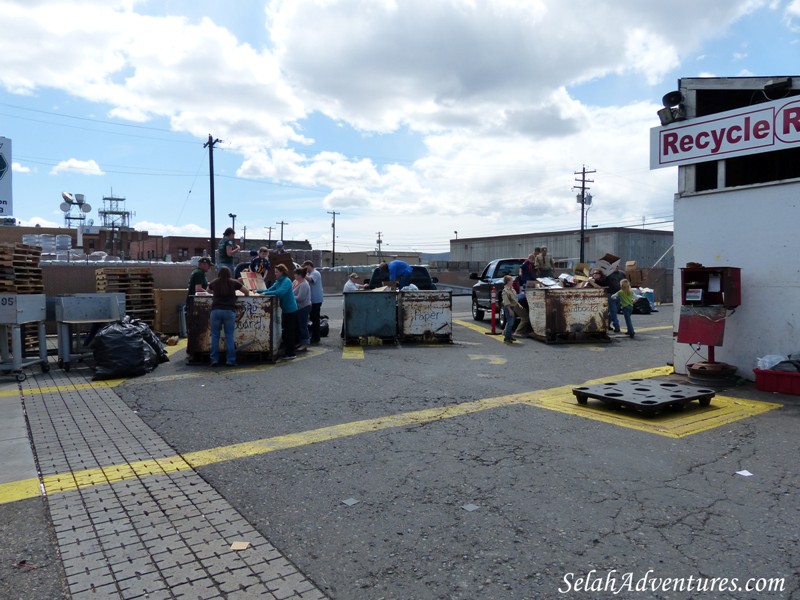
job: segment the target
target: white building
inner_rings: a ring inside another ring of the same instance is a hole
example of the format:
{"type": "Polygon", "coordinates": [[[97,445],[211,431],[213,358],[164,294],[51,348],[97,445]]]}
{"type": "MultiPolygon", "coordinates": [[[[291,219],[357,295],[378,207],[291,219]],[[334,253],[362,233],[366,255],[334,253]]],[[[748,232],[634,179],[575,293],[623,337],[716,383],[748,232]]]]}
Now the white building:
{"type": "MultiPolygon", "coordinates": [[[[691,261],[709,267],[739,267],[741,271],[741,305],[734,310],[724,310],[724,342],[714,350],[716,360],[736,367],[738,375],[752,380],[756,357],[772,354],[800,353],[800,122],[800,77],[748,77],[744,78],[684,78],[679,81],[679,93],[665,95],[665,109],[658,114],[666,124],[651,131],[651,168],[678,166],[678,189],[674,201],[675,272],[673,290],[676,332],[689,303],[682,295],[680,269],[691,261]]],[[[676,342],[674,348],[675,372],[687,373],[687,366],[708,357],[708,347],[676,342]]]]}

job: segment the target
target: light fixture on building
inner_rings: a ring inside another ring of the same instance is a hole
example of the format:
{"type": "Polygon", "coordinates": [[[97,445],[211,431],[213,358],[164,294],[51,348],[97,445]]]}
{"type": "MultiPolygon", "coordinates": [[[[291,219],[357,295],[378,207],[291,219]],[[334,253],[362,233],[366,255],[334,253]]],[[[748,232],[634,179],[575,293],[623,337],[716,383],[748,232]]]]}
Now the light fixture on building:
{"type": "Polygon", "coordinates": [[[682,103],[684,99],[680,91],[676,90],[663,95],[662,100],[663,108],[657,112],[662,126],[670,124],[676,121],[680,121],[685,120],[685,111],[682,103]]]}

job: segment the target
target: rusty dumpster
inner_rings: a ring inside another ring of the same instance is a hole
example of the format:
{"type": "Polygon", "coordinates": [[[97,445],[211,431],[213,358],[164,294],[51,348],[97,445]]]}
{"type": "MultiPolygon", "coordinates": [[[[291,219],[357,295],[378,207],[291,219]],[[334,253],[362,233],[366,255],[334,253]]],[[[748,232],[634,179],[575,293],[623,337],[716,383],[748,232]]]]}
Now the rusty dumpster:
{"type": "Polygon", "coordinates": [[[531,337],[548,343],[563,342],[579,342],[610,341],[608,334],[608,300],[606,290],[587,288],[538,288],[525,291],[529,307],[529,315],[533,331],[531,337]]]}
{"type": "MultiPolygon", "coordinates": [[[[237,352],[237,360],[244,362],[273,362],[277,359],[281,338],[281,313],[278,300],[275,296],[263,296],[251,295],[237,298],[236,306],[235,341],[237,352]]],[[[212,296],[195,296],[189,298],[187,309],[187,356],[190,363],[207,362],[211,347],[210,326],[212,296]]],[[[226,340],[223,331],[220,338],[220,351],[224,353],[226,340]]]]}
{"type": "Polygon", "coordinates": [[[433,290],[429,291],[399,291],[398,310],[398,318],[399,336],[402,341],[411,341],[448,343],[452,342],[452,292],[448,290],[433,290]]]}

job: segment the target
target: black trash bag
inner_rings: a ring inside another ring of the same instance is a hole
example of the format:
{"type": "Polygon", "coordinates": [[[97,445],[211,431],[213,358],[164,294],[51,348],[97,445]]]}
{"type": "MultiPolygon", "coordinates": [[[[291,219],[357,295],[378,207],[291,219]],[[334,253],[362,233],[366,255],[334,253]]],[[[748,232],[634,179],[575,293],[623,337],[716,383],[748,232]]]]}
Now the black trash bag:
{"type": "Polygon", "coordinates": [[[320,320],[320,337],[328,337],[330,329],[329,322],[329,317],[326,315],[321,315],[320,320]]]}
{"type": "Polygon", "coordinates": [[[633,306],[633,314],[639,314],[646,315],[651,314],[652,310],[649,301],[646,297],[641,297],[636,299],[633,306]]]}
{"type": "Polygon", "coordinates": [[[151,371],[161,362],[168,360],[164,346],[152,332],[147,324],[138,320],[126,317],[123,320],[107,325],[96,334],[91,344],[95,361],[95,371],[94,380],[139,376],[151,371]]]}
{"type": "Polygon", "coordinates": [[[137,328],[142,334],[144,340],[153,351],[158,364],[170,361],[166,350],[166,346],[153,331],[144,321],[125,316],[123,322],[127,322],[133,327],[137,328]]]}

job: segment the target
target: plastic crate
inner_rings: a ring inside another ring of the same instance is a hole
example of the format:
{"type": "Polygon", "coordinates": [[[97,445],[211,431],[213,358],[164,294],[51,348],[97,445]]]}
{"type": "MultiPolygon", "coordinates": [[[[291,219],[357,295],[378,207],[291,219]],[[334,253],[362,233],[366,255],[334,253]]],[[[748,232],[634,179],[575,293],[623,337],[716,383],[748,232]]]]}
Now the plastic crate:
{"type": "Polygon", "coordinates": [[[800,373],[769,370],[754,369],[757,389],[769,392],[776,392],[785,394],[800,395],[800,373]]]}

